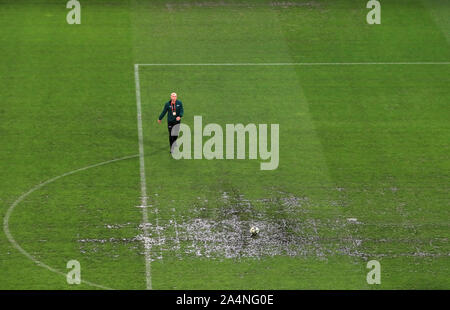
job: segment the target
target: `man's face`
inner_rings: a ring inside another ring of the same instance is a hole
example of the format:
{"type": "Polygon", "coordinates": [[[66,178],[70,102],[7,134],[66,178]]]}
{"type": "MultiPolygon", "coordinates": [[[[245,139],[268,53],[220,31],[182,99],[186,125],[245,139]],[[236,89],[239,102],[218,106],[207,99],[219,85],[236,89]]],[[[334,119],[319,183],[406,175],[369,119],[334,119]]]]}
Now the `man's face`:
{"type": "Polygon", "coordinates": [[[171,99],[172,101],[176,101],[177,97],[178,96],[174,93],[171,94],[171,99]]]}

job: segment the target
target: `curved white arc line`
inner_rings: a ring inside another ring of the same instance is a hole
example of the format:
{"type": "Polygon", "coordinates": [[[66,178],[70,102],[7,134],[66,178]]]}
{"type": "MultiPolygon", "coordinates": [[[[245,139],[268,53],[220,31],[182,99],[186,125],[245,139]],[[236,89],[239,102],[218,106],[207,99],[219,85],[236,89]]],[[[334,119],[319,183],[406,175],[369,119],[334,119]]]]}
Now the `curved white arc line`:
{"type": "MultiPolygon", "coordinates": [[[[18,251],[31,260],[39,266],[48,269],[48,270],[66,277],[66,274],[62,272],[43,263],[35,258],[27,252],[16,242],[11,233],[9,229],[9,220],[14,208],[28,196],[46,185],[55,181],[61,178],[92,168],[108,164],[119,161],[138,157],[140,155],[136,154],[136,155],[127,156],[103,162],[92,165],[65,173],[59,176],[50,179],[37,185],[29,190],[29,191],[23,194],[17,199],[14,202],[8,209],[4,218],[3,223],[3,229],[8,240],[18,251]]],[[[109,290],[113,289],[97,284],[85,280],[81,280],[82,283],[99,288],[109,290]]]]}

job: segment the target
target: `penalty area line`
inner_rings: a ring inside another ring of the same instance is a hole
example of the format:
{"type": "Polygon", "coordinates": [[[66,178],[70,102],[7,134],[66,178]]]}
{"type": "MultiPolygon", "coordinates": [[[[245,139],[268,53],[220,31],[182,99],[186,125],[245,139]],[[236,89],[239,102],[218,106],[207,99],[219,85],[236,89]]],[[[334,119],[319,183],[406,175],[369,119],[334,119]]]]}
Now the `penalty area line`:
{"type": "Polygon", "coordinates": [[[139,64],[135,64],[135,68],[138,68],[140,66],[341,66],[364,65],[449,65],[450,62],[318,62],[316,63],[157,63],[139,64]]]}
{"type": "Polygon", "coordinates": [[[146,187],[145,161],[143,135],[142,114],[141,101],[140,88],[139,69],[139,65],[136,64],[134,69],[136,94],[137,116],[138,137],[139,145],[139,154],[140,172],[141,194],[141,200],[143,228],[144,238],[143,237],[145,257],[146,275],[146,287],[148,290],[152,290],[151,269],[151,260],[150,251],[151,243],[147,241],[149,240],[148,225],[148,213],[147,208],[148,206],[147,201],[148,199],[146,187]]]}
{"type": "MultiPolygon", "coordinates": [[[[305,63],[285,63],[280,62],[276,63],[140,63],[134,64],[135,88],[136,94],[137,116],[137,120],[139,147],[140,176],[141,188],[141,202],[142,214],[144,239],[143,237],[145,254],[146,275],[147,289],[152,289],[151,268],[151,242],[149,242],[148,223],[148,206],[147,201],[148,199],[146,185],[144,145],[142,119],[141,95],[139,73],[139,67],[150,66],[206,66],[291,66],[347,66],[364,65],[368,66],[373,65],[449,65],[450,62],[327,62],[305,63]]],[[[158,218],[156,214],[157,232],[159,234],[158,218]]],[[[158,243],[160,246],[160,237],[158,234],[158,243]]]]}

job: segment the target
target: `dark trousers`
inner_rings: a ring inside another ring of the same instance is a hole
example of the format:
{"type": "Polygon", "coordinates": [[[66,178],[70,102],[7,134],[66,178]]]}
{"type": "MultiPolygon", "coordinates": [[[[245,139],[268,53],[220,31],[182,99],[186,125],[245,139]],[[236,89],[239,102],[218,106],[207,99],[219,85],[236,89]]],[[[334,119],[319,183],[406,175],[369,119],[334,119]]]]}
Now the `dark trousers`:
{"type": "Polygon", "coordinates": [[[179,122],[181,121],[175,121],[177,122],[169,123],[168,124],[169,141],[170,147],[170,151],[172,152],[174,146],[176,146],[176,143],[175,143],[178,137],[179,130],[179,126],[176,127],[175,126],[181,123],[179,122]],[[175,128],[172,133],[172,129],[174,128],[175,127],[175,128]]]}

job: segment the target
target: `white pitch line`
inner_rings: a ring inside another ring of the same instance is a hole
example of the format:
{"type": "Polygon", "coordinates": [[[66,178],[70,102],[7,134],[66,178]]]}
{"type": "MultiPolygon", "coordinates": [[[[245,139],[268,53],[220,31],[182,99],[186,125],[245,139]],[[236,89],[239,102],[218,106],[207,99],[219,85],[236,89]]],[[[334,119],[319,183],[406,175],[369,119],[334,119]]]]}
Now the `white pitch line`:
{"type": "Polygon", "coordinates": [[[161,63],[139,64],[135,64],[136,67],[143,66],[340,66],[363,65],[449,65],[450,62],[337,62],[333,63],[329,62],[319,62],[317,63],[161,63]]]}
{"type": "Polygon", "coordinates": [[[142,115],[141,102],[140,89],[139,70],[139,66],[135,64],[135,79],[136,93],[137,115],[138,134],[139,146],[140,173],[141,191],[141,198],[142,214],[144,238],[145,263],[146,267],[146,287],[148,290],[152,290],[151,271],[150,242],[147,246],[145,242],[149,237],[147,223],[148,223],[147,200],[148,200],[146,188],[145,162],[144,157],[143,129],[142,122],[142,115]]]}
{"type": "MultiPolygon", "coordinates": [[[[7,238],[12,245],[21,253],[36,264],[41,267],[45,268],[50,271],[66,277],[67,274],[60,271],[54,268],[43,263],[35,258],[26,251],[16,242],[11,233],[9,229],[9,220],[13,211],[17,205],[21,202],[28,196],[34,192],[47,185],[57,180],[70,175],[86,170],[119,161],[134,158],[139,155],[132,155],[99,163],[65,173],[59,176],[50,179],[35,186],[15,200],[13,204],[9,208],[7,211],[3,221],[3,229],[7,238]]],[[[103,289],[111,290],[112,289],[95,283],[84,280],[80,281],[85,284],[103,289]]]]}

